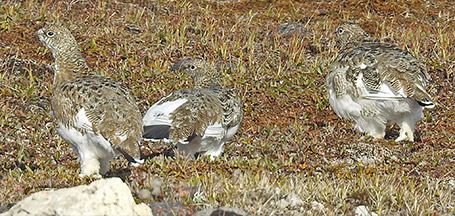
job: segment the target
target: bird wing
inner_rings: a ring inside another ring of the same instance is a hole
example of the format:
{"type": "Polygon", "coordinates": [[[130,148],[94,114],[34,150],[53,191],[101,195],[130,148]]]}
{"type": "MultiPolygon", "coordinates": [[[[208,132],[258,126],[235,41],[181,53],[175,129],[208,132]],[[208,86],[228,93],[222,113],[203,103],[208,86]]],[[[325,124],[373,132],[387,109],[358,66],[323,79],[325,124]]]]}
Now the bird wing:
{"type": "Polygon", "coordinates": [[[222,108],[219,100],[212,91],[205,89],[182,89],[174,92],[160,100],[150,107],[143,119],[144,133],[144,138],[151,140],[168,139],[173,143],[179,142],[183,144],[188,142],[191,137],[198,136],[202,137],[206,134],[210,134],[215,131],[221,131],[215,127],[213,130],[208,126],[219,124],[222,120],[222,108]]]}
{"type": "Polygon", "coordinates": [[[237,94],[235,90],[236,89],[226,88],[215,88],[217,89],[212,89],[217,95],[222,107],[223,111],[223,126],[227,127],[228,128],[234,127],[239,124],[242,120],[243,116],[242,105],[240,98],[237,94]]]}
{"type": "MultiPolygon", "coordinates": [[[[75,79],[70,82],[64,83],[55,89],[52,103],[55,117],[60,120],[66,125],[72,125],[75,129],[84,133],[89,133],[100,134],[111,144],[113,148],[125,153],[137,159],[141,158],[141,154],[138,146],[143,130],[141,126],[141,115],[132,97],[127,89],[120,84],[108,78],[99,76],[94,76],[90,77],[84,77],[75,79]]],[[[105,148],[110,148],[110,146],[105,146],[105,148]]]]}
{"type": "Polygon", "coordinates": [[[429,106],[433,103],[430,96],[425,90],[428,75],[426,72],[424,64],[413,57],[409,52],[403,51],[392,46],[378,43],[369,43],[354,49],[340,56],[338,60],[342,64],[347,66],[346,75],[346,79],[352,83],[356,87],[364,90],[362,98],[385,100],[410,98],[418,102],[429,106]]]}
{"type": "Polygon", "coordinates": [[[144,131],[143,138],[147,140],[156,141],[162,140],[169,141],[169,132],[172,125],[171,113],[188,101],[188,99],[183,97],[178,97],[178,94],[172,93],[164,97],[150,107],[143,118],[143,123],[144,131]]]}

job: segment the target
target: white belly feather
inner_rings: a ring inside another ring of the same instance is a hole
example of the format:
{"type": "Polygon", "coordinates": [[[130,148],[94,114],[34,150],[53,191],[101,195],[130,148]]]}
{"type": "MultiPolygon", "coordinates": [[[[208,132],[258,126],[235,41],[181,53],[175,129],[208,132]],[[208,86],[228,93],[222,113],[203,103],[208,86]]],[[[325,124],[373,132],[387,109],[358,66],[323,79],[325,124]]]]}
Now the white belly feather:
{"type": "Polygon", "coordinates": [[[74,124],[75,127],[67,127],[62,124],[58,125],[57,130],[58,134],[62,137],[62,139],[69,143],[81,160],[85,158],[94,156],[98,158],[112,159],[115,155],[115,152],[108,140],[107,140],[100,134],[95,134],[92,129],[92,125],[86,115],[84,108],[83,108],[77,113],[74,124]],[[86,131],[85,133],[81,133],[80,131],[86,131]],[[80,130],[76,130],[77,127],[80,130]]]}

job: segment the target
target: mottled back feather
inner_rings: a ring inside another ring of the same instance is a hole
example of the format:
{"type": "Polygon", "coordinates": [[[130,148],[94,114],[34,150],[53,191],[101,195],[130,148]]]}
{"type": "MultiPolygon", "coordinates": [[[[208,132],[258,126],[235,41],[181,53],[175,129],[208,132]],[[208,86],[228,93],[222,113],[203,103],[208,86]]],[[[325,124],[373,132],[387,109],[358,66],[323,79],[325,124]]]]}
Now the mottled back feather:
{"type": "Polygon", "coordinates": [[[168,100],[162,100],[161,103],[165,103],[171,101],[181,98],[185,98],[189,101],[180,106],[173,112],[171,114],[172,125],[170,131],[169,137],[172,142],[185,139],[194,134],[202,136],[205,130],[208,126],[222,121],[222,111],[221,103],[217,97],[218,96],[211,91],[206,89],[184,89],[173,92],[170,97],[166,98],[168,100]]]}
{"type": "MultiPolygon", "coordinates": [[[[365,32],[357,25],[350,22],[344,22],[338,27],[337,34],[341,31],[343,34],[338,41],[341,53],[334,62],[331,67],[332,73],[337,73],[339,67],[348,67],[345,73],[346,79],[351,82],[354,87],[358,76],[362,72],[362,80],[368,90],[375,91],[379,91],[381,84],[387,82],[395,92],[403,92],[404,96],[419,102],[428,103],[432,103],[431,97],[425,90],[426,83],[429,78],[424,64],[418,60],[408,52],[399,49],[391,45],[373,42],[365,32]]],[[[342,84],[334,86],[338,95],[344,94],[343,89],[347,89],[342,84]]]]}
{"type": "MultiPolygon", "coordinates": [[[[201,59],[188,59],[180,61],[173,66],[171,70],[184,70],[193,80],[195,90],[200,89],[207,89],[201,92],[203,94],[207,93],[207,96],[212,95],[216,98],[210,100],[215,102],[221,104],[222,122],[222,126],[231,127],[240,123],[243,117],[240,98],[239,98],[235,89],[227,88],[223,88],[221,84],[221,78],[220,74],[213,65],[206,61],[201,59]]],[[[189,95],[193,93],[185,93],[189,95]]]]}
{"type": "Polygon", "coordinates": [[[221,84],[220,74],[209,62],[199,59],[188,59],[177,62],[170,70],[184,70],[193,80],[195,88],[178,90],[163,98],[152,106],[144,117],[144,125],[145,131],[144,138],[152,140],[158,140],[167,134],[166,128],[162,125],[170,125],[169,132],[169,138],[172,143],[176,144],[179,150],[190,155],[201,153],[213,156],[219,156],[222,151],[224,142],[232,138],[239,126],[243,116],[242,112],[240,99],[234,90],[229,88],[223,88],[221,84]]]}
{"type": "Polygon", "coordinates": [[[243,113],[241,105],[241,101],[236,92],[235,89],[227,88],[213,88],[215,89],[210,89],[217,94],[219,101],[220,99],[222,109],[223,111],[223,120],[222,125],[224,125],[228,127],[232,127],[239,124],[241,121],[243,117],[243,113]]]}

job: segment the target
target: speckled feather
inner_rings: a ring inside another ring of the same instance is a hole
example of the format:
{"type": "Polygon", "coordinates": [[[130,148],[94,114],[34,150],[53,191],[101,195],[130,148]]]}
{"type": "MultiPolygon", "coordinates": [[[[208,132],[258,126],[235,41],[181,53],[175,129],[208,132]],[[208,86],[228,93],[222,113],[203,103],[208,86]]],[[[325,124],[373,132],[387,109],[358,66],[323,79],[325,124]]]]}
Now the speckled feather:
{"type": "Polygon", "coordinates": [[[200,146],[198,151],[192,153],[207,151],[213,143],[221,142],[221,146],[224,141],[226,134],[230,128],[238,127],[242,119],[241,102],[234,89],[224,88],[221,85],[220,75],[211,64],[203,60],[195,59],[191,60],[183,60],[175,64],[171,70],[184,70],[193,80],[194,84],[194,88],[190,89],[184,89],[175,91],[152,106],[144,118],[144,125],[153,124],[152,116],[148,113],[153,113],[157,106],[179,100],[183,99],[186,101],[169,114],[169,118],[171,122],[171,126],[169,134],[169,138],[172,143],[176,144],[180,141],[185,140],[194,135],[204,137],[208,127],[219,124],[224,129],[217,134],[217,138],[209,142],[204,142],[208,146],[200,146]]]}
{"type": "MultiPolygon", "coordinates": [[[[382,83],[387,82],[396,92],[403,91],[405,96],[420,102],[431,102],[431,97],[418,86],[425,87],[428,75],[425,69],[425,65],[412,56],[409,52],[403,51],[389,45],[371,42],[363,44],[362,46],[339,55],[331,67],[336,70],[337,67],[349,67],[345,73],[346,79],[354,86],[358,76],[362,72],[362,81],[369,90],[376,91],[380,91],[380,87],[382,83]]],[[[344,86],[341,84],[334,86],[338,95],[345,94],[346,88],[337,86],[344,86]]]]}
{"type": "MultiPolygon", "coordinates": [[[[84,108],[87,116],[92,124],[92,129],[94,133],[103,135],[115,148],[120,147],[130,155],[137,158],[141,158],[137,146],[137,142],[139,142],[142,134],[141,115],[139,114],[137,105],[127,89],[123,85],[108,78],[94,75],[95,76],[87,76],[76,78],[70,81],[62,82],[54,87],[51,102],[54,117],[54,121],[57,125],[61,123],[67,127],[73,125],[77,112],[82,108],[84,108]],[[127,136],[126,140],[122,141],[117,137],[122,136],[127,136]]],[[[83,128],[76,128],[79,132],[87,133],[87,130],[83,128]]]]}
{"type": "Polygon", "coordinates": [[[216,94],[210,90],[204,89],[181,89],[183,90],[174,91],[171,96],[166,98],[166,100],[162,100],[160,103],[165,103],[169,101],[173,101],[180,98],[184,98],[188,100],[187,102],[180,106],[173,112],[171,114],[170,118],[172,122],[169,137],[172,142],[176,142],[179,140],[183,140],[195,134],[199,135],[203,135],[207,127],[222,120],[222,109],[221,104],[216,94]]]}
{"type": "Polygon", "coordinates": [[[337,45],[340,50],[340,54],[330,66],[330,71],[326,79],[326,86],[328,90],[328,97],[331,104],[337,114],[342,117],[351,119],[357,122],[356,127],[361,131],[366,132],[377,138],[383,138],[384,130],[386,122],[395,122],[405,129],[400,132],[400,136],[397,140],[412,140],[416,121],[422,117],[422,107],[430,107],[434,106],[430,95],[424,90],[429,77],[425,69],[425,65],[408,52],[399,49],[391,45],[375,42],[371,39],[367,33],[357,25],[351,22],[343,22],[338,27],[336,33],[338,37],[337,45]]]}

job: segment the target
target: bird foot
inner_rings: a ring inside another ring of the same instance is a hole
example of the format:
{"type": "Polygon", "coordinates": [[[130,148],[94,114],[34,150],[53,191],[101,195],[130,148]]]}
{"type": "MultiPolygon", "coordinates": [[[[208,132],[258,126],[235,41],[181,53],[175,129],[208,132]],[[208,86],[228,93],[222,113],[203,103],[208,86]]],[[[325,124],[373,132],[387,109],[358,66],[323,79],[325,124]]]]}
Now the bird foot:
{"type": "Polygon", "coordinates": [[[407,124],[402,124],[401,126],[400,133],[399,137],[396,139],[395,138],[395,142],[405,141],[409,141],[413,142],[414,140],[414,135],[413,128],[412,128],[407,124]]]}

